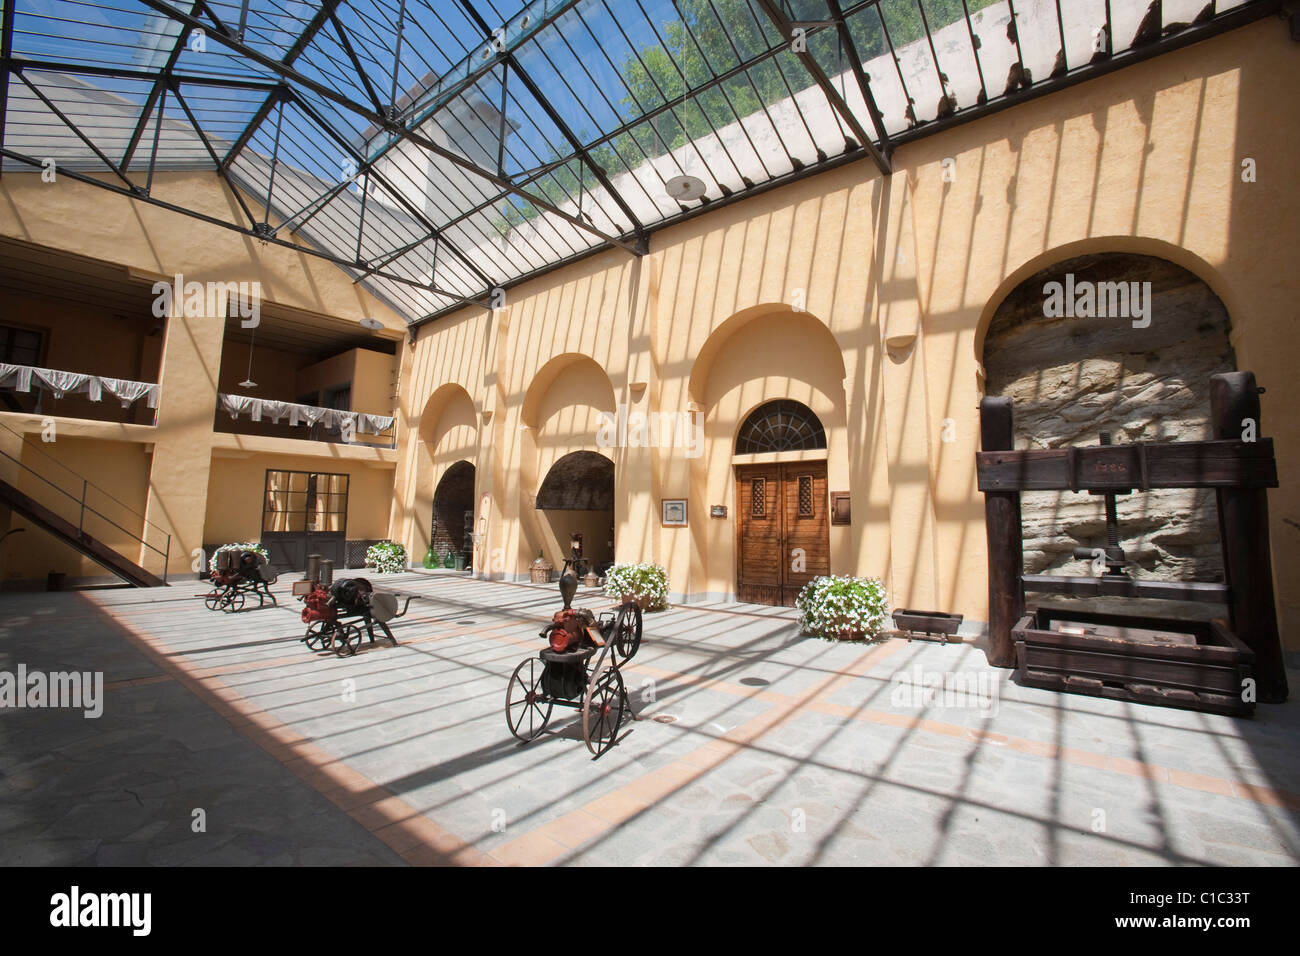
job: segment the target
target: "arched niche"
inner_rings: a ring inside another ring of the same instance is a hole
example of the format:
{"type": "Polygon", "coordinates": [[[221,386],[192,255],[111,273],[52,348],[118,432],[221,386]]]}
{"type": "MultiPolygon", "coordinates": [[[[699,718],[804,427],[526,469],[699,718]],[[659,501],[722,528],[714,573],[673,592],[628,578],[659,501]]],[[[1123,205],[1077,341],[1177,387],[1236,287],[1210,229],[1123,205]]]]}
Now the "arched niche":
{"type": "Polygon", "coordinates": [[[413,506],[413,540],[409,544],[414,561],[421,559],[433,541],[434,525],[433,509],[435,489],[447,471],[458,462],[476,463],[479,439],[477,410],[468,392],[459,384],[447,383],[435,390],[426,402],[418,423],[418,441],[415,456],[415,492],[413,506]]]}
{"type": "Polygon", "coordinates": [[[447,553],[470,555],[473,549],[473,517],[475,505],[475,466],[465,459],[454,463],[443,472],[433,493],[432,508],[431,540],[435,556],[441,562],[447,553]]]}
{"type": "MultiPolygon", "coordinates": [[[[691,591],[718,594],[736,594],[738,513],[737,468],[761,462],[826,461],[825,482],[833,491],[849,488],[849,460],[843,354],[839,344],[825,324],[810,312],[795,312],[785,305],[747,309],[723,322],[709,338],[692,367],[688,387],[703,422],[698,456],[689,460],[690,570],[691,591]],[[808,410],[824,431],[824,446],[792,450],[737,453],[737,441],[745,421],[759,409],[775,401],[791,401],[808,410]],[[727,520],[710,519],[712,505],[727,506],[727,520]]],[[[850,566],[850,526],[829,528],[831,570],[850,566]]]]}
{"type": "MultiPolygon", "coordinates": [[[[1061,259],[1023,278],[994,307],[982,344],[986,394],[1013,398],[1017,448],[1049,448],[1098,444],[1101,431],[1110,432],[1115,443],[1209,439],[1209,379],[1213,373],[1236,369],[1228,308],[1202,278],[1175,262],[1138,252],[1095,252],[1061,259]],[[1124,301],[1115,291],[1122,282],[1131,295],[1127,314],[1112,314],[1124,301]],[[1133,306],[1133,292],[1140,295],[1145,316],[1133,306]],[[1098,307],[1098,288],[1104,291],[1105,309],[1098,307]]],[[[1136,576],[1178,580],[1221,581],[1223,576],[1213,491],[1168,489],[1118,498],[1121,541],[1136,576]]],[[[1106,545],[1102,498],[1069,492],[1030,492],[1022,495],[1026,573],[1086,573],[1073,555],[1073,547],[1106,545]]]]}
{"type": "Polygon", "coordinates": [[[613,450],[600,447],[601,424],[617,411],[614,392],[607,372],[587,354],[563,353],[545,362],[531,380],[521,405],[518,437],[521,534],[518,558],[524,567],[542,551],[558,567],[567,553],[568,534],[579,526],[567,527],[569,513],[590,525],[597,542],[608,541],[608,523],[597,531],[592,513],[581,509],[538,509],[538,496],[544,481],[561,460],[578,452],[588,453],[609,463],[612,500],[613,450]]]}
{"type": "Polygon", "coordinates": [[[535,509],[540,518],[543,537],[541,548],[558,569],[568,554],[572,535],[576,532],[582,536],[584,557],[598,570],[613,560],[613,547],[615,512],[615,463],[603,454],[589,451],[577,451],[562,456],[549,468],[537,492],[535,509]]]}

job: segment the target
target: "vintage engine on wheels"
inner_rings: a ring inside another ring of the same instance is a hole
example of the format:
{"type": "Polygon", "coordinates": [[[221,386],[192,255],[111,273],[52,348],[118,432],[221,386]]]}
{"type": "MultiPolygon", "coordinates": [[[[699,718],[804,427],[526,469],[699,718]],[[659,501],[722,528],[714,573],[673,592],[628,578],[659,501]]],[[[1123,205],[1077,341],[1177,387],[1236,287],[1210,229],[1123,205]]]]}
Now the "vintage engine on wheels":
{"type": "Polygon", "coordinates": [[[263,606],[268,598],[273,606],[277,602],[269,587],[276,582],[278,575],[270,570],[266,556],[252,550],[222,550],[216,556],[217,566],[211,577],[213,588],[205,597],[205,605],[208,609],[235,612],[243,609],[246,595],[253,594],[258,598],[258,607],[263,606]]]}
{"type": "Polygon", "coordinates": [[[589,750],[598,757],[612,746],[630,709],[620,667],[634,656],[640,646],[643,628],[641,608],[634,602],[627,602],[614,611],[602,612],[598,619],[590,610],[569,608],[572,593],[561,584],[566,605],[539,634],[549,646],[518,664],[509,682],[506,701],[507,723],[512,735],[527,743],[543,733],[555,705],[581,710],[583,738],[589,750]]]}
{"type": "Polygon", "coordinates": [[[375,590],[369,579],[357,577],[332,580],[332,562],[320,561],[314,555],[309,559],[307,578],[294,584],[294,592],[303,602],[302,621],[309,626],[301,640],[312,650],[333,650],[339,656],[352,656],[362,643],[362,626],[373,645],[375,639],[374,626],[378,626],[393,645],[398,643],[386,623],[405,614],[413,597],[409,595],[399,612],[399,596],[392,591],[375,590]]]}

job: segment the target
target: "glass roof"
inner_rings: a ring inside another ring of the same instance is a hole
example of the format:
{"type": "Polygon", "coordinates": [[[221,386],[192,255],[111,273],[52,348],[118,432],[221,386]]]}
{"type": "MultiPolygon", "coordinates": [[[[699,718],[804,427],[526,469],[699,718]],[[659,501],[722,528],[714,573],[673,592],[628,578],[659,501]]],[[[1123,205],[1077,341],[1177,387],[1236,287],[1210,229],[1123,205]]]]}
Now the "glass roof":
{"type": "Polygon", "coordinates": [[[213,169],[239,188],[242,216],[227,223],[275,243],[295,240],[350,271],[412,322],[469,302],[488,303],[494,291],[599,247],[644,251],[647,232],[714,202],[848,158],[869,157],[884,174],[895,144],[1051,84],[1066,82],[1138,47],[1169,42],[1256,0],[945,0],[173,0],[3,0],[3,171],[39,171],[50,158],[69,176],[89,176],[150,202],[155,171],[213,169]]]}

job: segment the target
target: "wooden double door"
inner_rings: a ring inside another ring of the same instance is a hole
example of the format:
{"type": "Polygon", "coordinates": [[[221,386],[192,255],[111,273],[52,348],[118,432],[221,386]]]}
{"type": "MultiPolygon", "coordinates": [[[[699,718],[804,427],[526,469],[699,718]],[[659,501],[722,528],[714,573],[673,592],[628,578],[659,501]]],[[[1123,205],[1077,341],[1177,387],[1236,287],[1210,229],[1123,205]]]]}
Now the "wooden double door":
{"type": "Polygon", "coordinates": [[[737,466],[738,569],[737,592],[739,601],[759,604],[793,606],[800,590],[815,576],[829,574],[829,523],[826,461],[737,466]]]}

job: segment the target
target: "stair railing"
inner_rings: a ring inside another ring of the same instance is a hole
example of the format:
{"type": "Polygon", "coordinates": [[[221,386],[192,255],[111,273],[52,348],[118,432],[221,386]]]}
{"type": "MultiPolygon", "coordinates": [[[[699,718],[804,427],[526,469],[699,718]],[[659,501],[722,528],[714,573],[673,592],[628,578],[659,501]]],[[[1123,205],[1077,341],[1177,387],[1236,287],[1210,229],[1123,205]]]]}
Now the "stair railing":
{"type": "MultiPolygon", "coordinates": [[[[46,453],[26,436],[0,420],[0,426],[19,437],[24,444],[43,456],[82,483],[80,497],[57,484],[26,463],[2,450],[0,454],[15,464],[79,506],[79,516],[77,524],[78,536],[85,536],[85,521],[87,512],[101,519],[147,549],[162,557],[162,580],[166,584],[170,551],[171,534],[119,499],[46,453]],[[88,491],[93,488],[125,511],[140,518],[146,534],[151,527],[165,535],[164,547],[160,549],[138,534],[124,527],[107,515],[87,503],[88,491]]],[[[135,558],[121,555],[133,564],[140,565],[135,558]]],[[[101,542],[107,547],[112,547],[106,542],[101,542]]]]}

